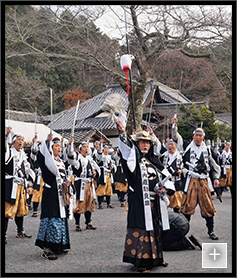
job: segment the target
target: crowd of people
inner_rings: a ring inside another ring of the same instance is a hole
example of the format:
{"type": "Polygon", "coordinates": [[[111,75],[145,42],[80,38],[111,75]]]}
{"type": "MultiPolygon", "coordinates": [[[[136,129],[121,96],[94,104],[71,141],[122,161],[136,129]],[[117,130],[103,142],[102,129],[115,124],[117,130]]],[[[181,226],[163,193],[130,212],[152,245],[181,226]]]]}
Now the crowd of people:
{"type": "Polygon", "coordinates": [[[92,222],[92,214],[96,208],[102,210],[105,202],[108,209],[114,209],[111,197],[116,192],[121,207],[126,207],[127,215],[127,230],[123,258],[123,262],[132,263],[137,272],[148,272],[155,266],[167,266],[163,256],[163,250],[176,251],[188,249],[194,250],[196,246],[201,249],[201,244],[194,236],[186,237],[190,227],[191,215],[195,214],[195,208],[199,203],[201,215],[206,222],[208,236],[213,240],[219,239],[214,230],[214,218],[216,210],[212,201],[215,195],[221,202],[222,192],[229,189],[232,197],[232,161],[231,142],[226,142],[223,150],[217,143],[215,147],[211,147],[210,140],[205,139],[205,132],[201,127],[193,131],[193,139],[190,143],[183,139],[177,128],[177,118],[172,119],[172,139],[167,138],[166,143],[162,143],[155,135],[151,127],[147,126],[145,130],[135,131],[130,136],[126,134],[125,128],[119,120],[116,122],[119,133],[119,145],[116,150],[104,144],[103,140],[95,141],[92,148],[89,147],[90,138],[85,142],[76,142],[72,136],[67,144],[50,133],[44,142],[37,141],[37,134],[32,140],[32,146],[27,154],[24,150],[24,136],[16,134],[11,140],[11,127],[6,127],[5,152],[5,241],[7,245],[7,230],[9,219],[14,219],[17,227],[16,237],[31,238],[24,230],[23,223],[24,216],[33,208],[32,217],[38,217],[38,209],[41,205],[40,222],[35,244],[42,249],[41,257],[50,260],[56,260],[61,253],[67,253],[70,249],[70,240],[68,224],[68,219],[74,219],[76,232],[82,232],[81,219],[81,214],[84,214],[86,229],[96,230],[97,228],[92,222]]]}

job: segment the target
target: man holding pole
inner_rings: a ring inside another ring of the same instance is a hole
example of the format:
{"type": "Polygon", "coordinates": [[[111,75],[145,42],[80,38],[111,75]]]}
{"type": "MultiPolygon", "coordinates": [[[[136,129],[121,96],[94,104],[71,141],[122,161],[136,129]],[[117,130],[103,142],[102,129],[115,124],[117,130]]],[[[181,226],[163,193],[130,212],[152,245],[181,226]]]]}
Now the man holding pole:
{"type": "Polygon", "coordinates": [[[161,236],[161,222],[163,230],[170,229],[167,208],[169,202],[166,193],[173,194],[175,189],[173,183],[170,182],[166,176],[164,167],[161,163],[157,155],[154,154],[154,148],[152,139],[149,133],[145,131],[137,132],[135,140],[133,142],[126,136],[125,129],[120,120],[116,122],[119,133],[119,147],[122,157],[122,164],[125,175],[128,181],[128,205],[127,232],[125,242],[125,247],[123,257],[123,262],[132,263],[138,272],[149,272],[151,268],[160,265],[167,266],[163,258],[161,236]]]}
{"type": "Polygon", "coordinates": [[[32,189],[32,185],[35,179],[34,171],[30,168],[30,164],[27,160],[27,156],[23,150],[24,141],[24,137],[20,135],[14,135],[12,139],[13,139],[13,146],[9,149],[8,140],[8,136],[11,132],[11,128],[9,126],[6,130],[5,149],[5,243],[7,243],[7,236],[6,234],[8,226],[9,219],[14,219],[17,226],[17,238],[31,238],[31,235],[26,234],[23,227],[23,218],[28,212],[28,208],[26,199],[27,194],[31,194],[32,189]]]}

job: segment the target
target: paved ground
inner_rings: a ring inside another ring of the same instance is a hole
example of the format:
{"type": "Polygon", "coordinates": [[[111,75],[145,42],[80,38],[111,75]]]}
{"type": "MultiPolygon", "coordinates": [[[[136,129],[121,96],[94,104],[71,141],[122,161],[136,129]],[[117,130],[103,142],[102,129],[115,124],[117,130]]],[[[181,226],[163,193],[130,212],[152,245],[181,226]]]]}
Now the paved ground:
{"type": "MultiPolygon", "coordinates": [[[[109,210],[104,202],[104,210],[98,210],[97,208],[93,214],[93,224],[97,226],[97,230],[86,230],[83,217],[81,216],[82,232],[74,232],[74,221],[69,221],[71,247],[71,251],[66,255],[61,255],[59,259],[55,261],[49,261],[41,258],[41,249],[34,245],[39,225],[39,218],[34,218],[30,216],[32,211],[25,217],[24,226],[27,233],[32,234],[32,238],[15,238],[16,228],[13,220],[9,221],[8,236],[8,244],[5,245],[5,273],[22,273],[43,274],[52,273],[69,273],[84,273],[91,276],[106,273],[123,273],[123,276],[129,276],[136,273],[131,264],[123,263],[122,259],[126,229],[126,212],[124,208],[119,207],[119,203],[115,194],[112,197],[112,202],[115,208],[109,210]]],[[[230,196],[230,192],[224,192],[222,204],[214,197],[213,201],[217,211],[215,219],[215,232],[220,238],[219,243],[227,243],[227,253],[228,261],[227,268],[210,269],[206,268],[202,268],[202,252],[200,249],[175,252],[164,252],[165,261],[169,263],[168,268],[161,267],[153,268],[151,273],[187,273],[222,273],[222,275],[232,272],[232,200],[230,196]]],[[[196,237],[203,243],[213,243],[213,241],[208,237],[204,219],[200,218],[199,208],[197,207],[196,212],[191,221],[191,227],[188,235],[192,234],[196,237]]]]}

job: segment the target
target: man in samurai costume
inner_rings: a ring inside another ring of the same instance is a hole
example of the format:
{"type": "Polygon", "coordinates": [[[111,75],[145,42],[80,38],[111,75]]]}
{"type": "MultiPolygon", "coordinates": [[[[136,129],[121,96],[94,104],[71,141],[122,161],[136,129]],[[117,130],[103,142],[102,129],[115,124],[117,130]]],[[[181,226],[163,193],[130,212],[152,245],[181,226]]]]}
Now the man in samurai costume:
{"type": "MultiPolygon", "coordinates": [[[[91,159],[89,160],[93,160],[96,164],[96,156],[97,150],[98,150],[100,145],[100,141],[95,141],[93,145],[93,147],[91,147],[89,151],[89,156],[87,157],[91,159]]],[[[96,191],[97,189],[97,179],[94,177],[92,181],[94,185],[96,191]]],[[[95,203],[96,205],[96,200],[95,203]]]]}
{"type": "Polygon", "coordinates": [[[28,212],[27,198],[27,194],[31,194],[32,188],[33,183],[35,179],[34,171],[30,168],[30,164],[27,159],[26,153],[22,150],[24,143],[24,137],[20,135],[14,135],[12,139],[13,146],[9,149],[8,137],[11,132],[11,128],[9,126],[6,131],[5,146],[5,243],[7,243],[7,231],[9,219],[14,219],[17,227],[17,231],[16,238],[31,238],[31,235],[26,234],[23,227],[23,218],[28,212]]]}
{"type": "Polygon", "coordinates": [[[184,214],[189,221],[191,217],[195,212],[195,208],[199,202],[201,212],[201,216],[206,220],[206,225],[208,229],[208,234],[212,240],[218,240],[219,238],[215,235],[214,230],[214,217],[216,214],[216,210],[213,204],[211,194],[214,190],[211,180],[210,175],[212,175],[214,187],[219,187],[220,167],[216,163],[209,152],[207,148],[205,143],[203,142],[205,134],[203,129],[197,128],[193,133],[193,138],[192,142],[188,145],[183,155],[183,162],[184,166],[183,171],[185,177],[184,184],[184,193],[182,197],[182,202],[180,212],[184,214]]]}
{"type": "Polygon", "coordinates": [[[102,142],[98,151],[96,155],[97,163],[101,170],[101,174],[97,181],[97,185],[98,185],[96,192],[96,197],[97,195],[98,201],[99,209],[103,209],[103,199],[105,195],[106,197],[107,207],[110,208],[114,208],[111,203],[111,197],[113,193],[112,186],[113,181],[114,183],[113,174],[116,172],[117,168],[114,161],[109,154],[109,148],[106,144],[102,149],[102,142]]]}
{"type": "Polygon", "coordinates": [[[119,148],[114,155],[115,160],[117,168],[117,170],[114,176],[115,184],[115,190],[117,193],[120,204],[121,207],[125,207],[125,196],[127,192],[128,187],[127,180],[124,173],[122,166],[121,159],[121,154],[119,150],[119,148]]]}
{"type": "Polygon", "coordinates": [[[58,258],[57,254],[66,254],[70,248],[69,232],[67,219],[68,215],[69,196],[68,195],[68,181],[65,166],[63,162],[59,157],[62,149],[61,143],[59,138],[53,138],[53,134],[50,134],[47,140],[43,142],[37,154],[37,160],[41,169],[42,177],[45,182],[43,192],[41,206],[41,210],[40,223],[36,240],[35,245],[40,247],[43,251],[41,257],[45,259],[54,260],[58,258]]]}
{"type": "Polygon", "coordinates": [[[232,153],[230,149],[231,145],[228,141],[225,145],[225,147],[220,156],[221,173],[220,182],[221,191],[223,192],[223,189],[227,186],[231,187],[230,188],[231,194],[232,197],[232,153]]]}
{"type": "Polygon", "coordinates": [[[94,160],[96,161],[96,154],[99,149],[100,143],[100,141],[95,141],[93,145],[95,145],[91,148],[90,149],[90,153],[89,153],[94,160]]]}
{"type": "Polygon", "coordinates": [[[169,229],[169,223],[167,207],[169,201],[166,195],[166,187],[173,188],[167,190],[167,194],[174,194],[175,189],[173,183],[168,180],[162,186],[158,185],[168,172],[161,163],[157,155],[154,154],[154,147],[152,143],[152,139],[149,133],[145,131],[137,132],[136,137],[136,141],[131,141],[127,136],[125,132],[125,128],[119,120],[116,123],[120,133],[119,138],[119,146],[122,156],[122,166],[126,177],[128,181],[128,206],[127,231],[123,256],[123,262],[132,263],[138,272],[149,272],[152,267],[161,266],[167,266],[163,259],[161,233],[161,224],[164,231],[169,229]]]}
{"type": "Polygon", "coordinates": [[[91,159],[89,157],[89,147],[87,142],[82,142],[78,148],[80,152],[79,154],[73,151],[73,144],[74,138],[70,138],[70,148],[68,156],[68,161],[71,166],[72,164],[72,169],[74,176],[74,183],[76,191],[76,207],[72,209],[75,220],[76,227],[75,228],[76,231],[82,231],[80,224],[80,217],[84,212],[85,218],[86,229],[90,229],[94,230],[98,227],[93,226],[91,216],[95,209],[95,201],[96,197],[94,185],[92,181],[93,176],[98,178],[100,174],[100,169],[96,163],[91,159]]]}
{"type": "Polygon", "coordinates": [[[183,166],[182,157],[176,148],[176,146],[175,142],[171,139],[167,142],[167,152],[163,153],[160,159],[163,164],[167,169],[172,176],[172,180],[174,183],[176,191],[172,196],[168,196],[170,203],[168,207],[173,208],[174,212],[179,212],[181,205],[183,187],[182,176],[181,178],[182,170],[183,166]]]}
{"type": "Polygon", "coordinates": [[[33,214],[30,216],[35,217],[39,216],[38,215],[38,208],[40,201],[41,203],[43,188],[44,182],[43,182],[41,170],[39,164],[37,160],[37,155],[39,148],[40,142],[37,143],[37,135],[32,139],[33,143],[31,148],[30,159],[31,164],[36,176],[35,181],[33,185],[32,197],[31,200],[33,203],[33,214]]]}

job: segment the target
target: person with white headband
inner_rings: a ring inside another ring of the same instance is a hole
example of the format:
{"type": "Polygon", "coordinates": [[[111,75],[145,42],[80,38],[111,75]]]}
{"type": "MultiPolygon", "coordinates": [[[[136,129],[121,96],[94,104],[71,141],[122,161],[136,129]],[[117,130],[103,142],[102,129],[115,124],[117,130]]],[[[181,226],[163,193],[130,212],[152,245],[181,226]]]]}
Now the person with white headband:
{"type": "Polygon", "coordinates": [[[89,146],[87,142],[83,142],[78,146],[79,154],[75,152],[73,146],[74,138],[71,136],[68,154],[68,163],[72,166],[72,170],[74,175],[74,183],[76,191],[76,205],[73,209],[73,213],[75,220],[75,229],[77,232],[82,231],[80,224],[80,218],[81,214],[84,214],[85,218],[86,229],[95,230],[97,227],[92,224],[92,214],[95,210],[95,201],[96,197],[94,185],[92,181],[93,178],[97,178],[100,174],[100,169],[98,166],[89,155],[89,146]]]}
{"type": "Polygon", "coordinates": [[[99,149],[100,143],[100,141],[95,141],[92,148],[90,148],[90,154],[95,161],[96,159],[96,154],[99,149]]]}
{"type": "Polygon", "coordinates": [[[11,132],[11,128],[9,126],[6,130],[5,149],[5,243],[7,243],[7,231],[9,219],[14,219],[17,227],[17,231],[16,238],[31,238],[31,235],[26,234],[23,227],[23,218],[28,212],[27,198],[27,194],[31,194],[32,188],[33,183],[35,179],[35,175],[33,170],[31,169],[30,164],[27,160],[27,156],[23,150],[24,142],[24,137],[20,135],[14,135],[12,139],[13,146],[9,149],[8,137],[11,132]]]}
{"type": "Polygon", "coordinates": [[[42,178],[42,175],[41,170],[39,164],[37,160],[37,154],[41,143],[39,140],[37,143],[37,139],[38,137],[36,134],[35,136],[32,140],[33,143],[31,147],[30,158],[30,162],[34,171],[36,176],[35,181],[33,185],[32,197],[31,200],[33,203],[33,212],[31,216],[33,217],[37,217],[38,215],[38,207],[42,199],[43,188],[44,182],[42,178]]]}
{"type": "Polygon", "coordinates": [[[174,183],[176,191],[174,195],[170,196],[168,196],[170,202],[169,206],[171,209],[172,207],[174,212],[179,212],[180,207],[181,205],[183,186],[183,177],[182,173],[183,163],[182,157],[178,150],[176,148],[176,144],[171,138],[167,143],[167,151],[161,155],[160,160],[170,173],[172,177],[172,180],[174,183]]]}
{"type": "Polygon", "coordinates": [[[114,161],[109,154],[109,147],[105,144],[102,148],[102,139],[101,142],[99,150],[98,150],[96,155],[97,163],[101,170],[101,174],[97,181],[98,186],[96,191],[96,195],[98,199],[98,207],[99,209],[103,209],[103,204],[102,204],[104,196],[106,196],[107,208],[114,208],[111,203],[111,197],[113,194],[112,183],[114,182],[113,175],[116,172],[117,168],[114,161]]]}
{"type": "Polygon", "coordinates": [[[230,149],[231,145],[231,143],[230,142],[226,142],[225,147],[220,156],[221,174],[220,181],[220,185],[222,192],[226,186],[228,186],[230,187],[231,197],[232,195],[232,153],[230,149]]]}
{"type": "Polygon", "coordinates": [[[35,245],[44,250],[41,255],[42,259],[55,260],[59,258],[56,254],[66,254],[70,248],[70,244],[68,224],[67,218],[69,217],[68,206],[69,206],[68,183],[70,187],[70,181],[67,177],[65,165],[59,156],[62,150],[61,141],[58,137],[53,138],[52,132],[45,141],[41,145],[37,154],[37,160],[41,169],[42,177],[45,183],[44,186],[41,204],[41,211],[39,228],[35,243],[35,245]]]}
{"type": "Polygon", "coordinates": [[[213,187],[219,187],[220,168],[219,166],[212,157],[204,141],[205,131],[201,128],[197,128],[193,133],[193,138],[192,142],[188,145],[184,152],[183,157],[183,165],[184,163],[183,173],[185,178],[184,183],[184,193],[182,196],[182,201],[181,205],[180,212],[184,214],[190,222],[191,216],[195,213],[195,209],[198,203],[200,207],[201,212],[201,216],[206,220],[206,225],[208,229],[208,233],[209,237],[213,240],[218,240],[219,238],[215,235],[214,230],[214,217],[216,214],[216,210],[212,201],[211,192],[215,192],[213,187]],[[213,181],[213,186],[210,176],[211,174],[213,181]]]}
{"type": "Polygon", "coordinates": [[[132,263],[138,272],[149,272],[153,267],[160,266],[167,266],[168,264],[164,262],[162,247],[161,231],[170,230],[167,207],[169,203],[167,194],[174,194],[175,190],[174,185],[169,179],[169,173],[164,167],[155,151],[156,146],[153,143],[152,137],[149,132],[143,130],[138,132],[132,136],[133,140],[130,140],[126,134],[125,129],[120,120],[116,122],[119,133],[119,148],[122,157],[121,159],[123,170],[128,182],[128,205],[127,228],[123,258],[123,262],[132,263]]]}
{"type": "MultiPolygon", "coordinates": [[[[97,163],[96,159],[96,155],[100,145],[100,141],[96,141],[93,143],[93,147],[90,148],[89,154],[89,158],[91,157],[93,160],[93,162],[97,163]]],[[[93,178],[92,182],[93,182],[95,190],[97,190],[97,178],[93,178]]],[[[89,136],[87,140],[89,143],[90,138],[89,136]]],[[[96,200],[95,203],[96,205],[96,200]]]]}

